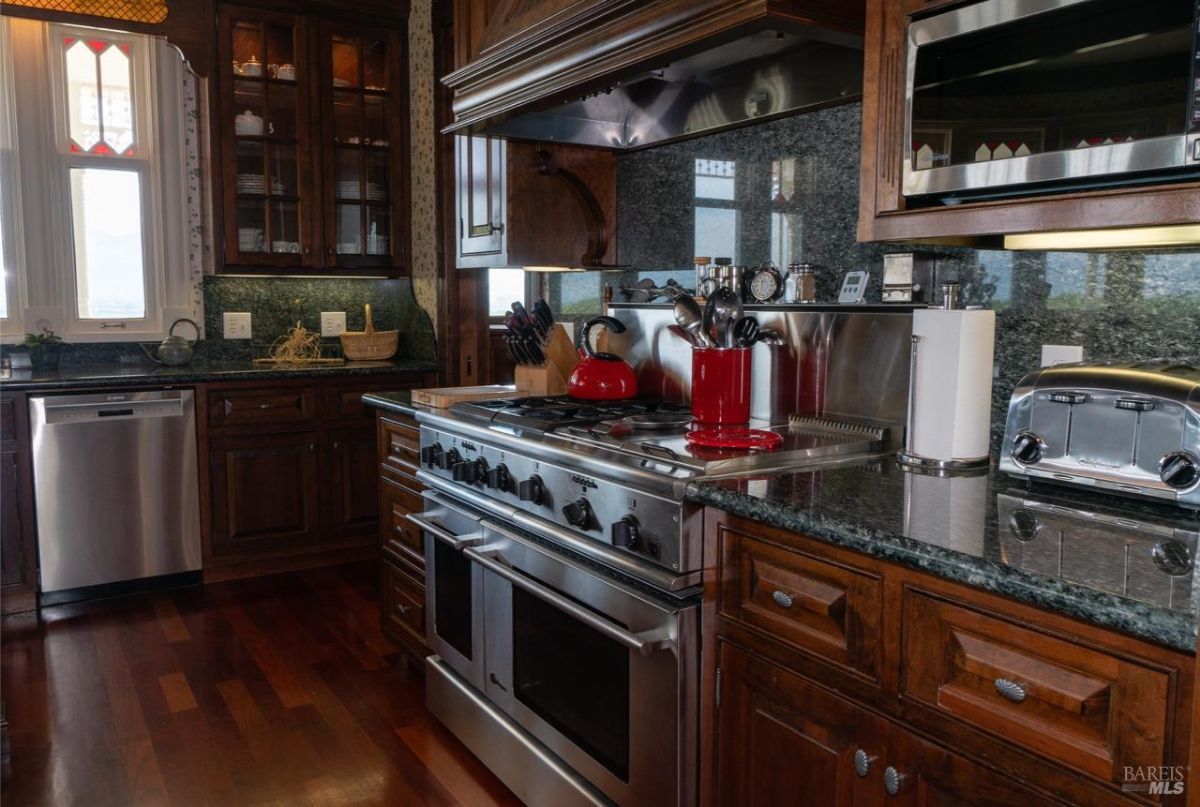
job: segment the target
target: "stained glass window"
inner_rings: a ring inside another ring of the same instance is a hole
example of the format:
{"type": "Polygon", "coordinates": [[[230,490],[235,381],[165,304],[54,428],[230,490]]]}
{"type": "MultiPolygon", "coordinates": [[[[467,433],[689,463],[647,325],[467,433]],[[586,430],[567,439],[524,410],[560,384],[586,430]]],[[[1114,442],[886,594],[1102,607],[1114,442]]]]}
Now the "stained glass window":
{"type": "Polygon", "coordinates": [[[79,153],[132,156],[134,152],[134,124],[130,45],[97,38],[79,38],[68,36],[62,39],[68,95],[67,123],[71,151],[79,153]]]}

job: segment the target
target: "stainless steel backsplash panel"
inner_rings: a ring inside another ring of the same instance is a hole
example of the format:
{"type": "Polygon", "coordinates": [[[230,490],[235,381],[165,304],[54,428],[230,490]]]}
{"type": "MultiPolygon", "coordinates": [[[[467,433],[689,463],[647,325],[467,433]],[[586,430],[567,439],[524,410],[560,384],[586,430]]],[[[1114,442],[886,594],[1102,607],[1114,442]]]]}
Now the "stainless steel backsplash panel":
{"type": "MultiPolygon", "coordinates": [[[[757,317],[762,327],[778,329],[787,344],[780,346],[755,345],[752,362],[752,417],[781,425],[792,414],[822,415],[874,422],[892,426],[892,444],[902,441],[908,401],[912,314],[910,308],[853,310],[836,306],[806,307],[748,306],[746,311],[757,317]]],[[[676,401],[690,401],[691,347],[666,329],[674,322],[671,309],[663,305],[612,304],[608,312],[628,327],[624,334],[610,334],[607,349],[625,357],[637,372],[641,395],[676,401]]]]}

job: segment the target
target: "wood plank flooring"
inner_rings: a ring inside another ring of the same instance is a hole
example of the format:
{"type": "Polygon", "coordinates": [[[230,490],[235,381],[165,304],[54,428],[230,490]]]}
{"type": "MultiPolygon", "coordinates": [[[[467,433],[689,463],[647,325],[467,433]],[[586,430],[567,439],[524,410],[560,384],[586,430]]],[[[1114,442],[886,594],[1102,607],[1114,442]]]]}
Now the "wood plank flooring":
{"type": "Polygon", "coordinates": [[[399,648],[379,632],[377,564],[363,563],[43,610],[41,624],[29,617],[5,618],[0,637],[0,685],[11,729],[12,763],[0,795],[5,805],[218,805],[301,804],[324,805],[519,805],[519,801],[425,710],[423,683],[399,648]]]}

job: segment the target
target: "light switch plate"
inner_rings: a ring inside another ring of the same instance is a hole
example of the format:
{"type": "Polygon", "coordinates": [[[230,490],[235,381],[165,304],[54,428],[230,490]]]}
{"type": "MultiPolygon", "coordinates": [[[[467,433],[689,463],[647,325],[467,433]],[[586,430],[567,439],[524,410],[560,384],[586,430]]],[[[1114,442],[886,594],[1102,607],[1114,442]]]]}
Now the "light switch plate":
{"type": "Polygon", "coordinates": [[[223,338],[228,339],[250,339],[252,334],[251,314],[247,312],[239,312],[235,313],[227,312],[223,314],[223,338]]]}
{"type": "Polygon", "coordinates": [[[321,337],[337,337],[346,330],[346,316],[345,312],[321,312],[321,337]]]}
{"type": "Polygon", "coordinates": [[[1041,366],[1046,367],[1061,364],[1075,363],[1083,361],[1084,354],[1082,346],[1048,345],[1042,345],[1041,366]]]}

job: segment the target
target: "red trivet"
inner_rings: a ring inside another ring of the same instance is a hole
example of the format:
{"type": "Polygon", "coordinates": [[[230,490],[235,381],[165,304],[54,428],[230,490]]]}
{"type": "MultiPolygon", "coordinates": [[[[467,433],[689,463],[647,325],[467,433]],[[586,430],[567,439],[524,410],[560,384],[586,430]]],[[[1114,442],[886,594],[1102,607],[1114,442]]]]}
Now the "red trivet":
{"type": "Polygon", "coordinates": [[[729,449],[773,450],[783,442],[783,436],[776,432],[755,429],[735,428],[710,428],[686,432],[686,439],[689,444],[712,448],[729,449]]]}

